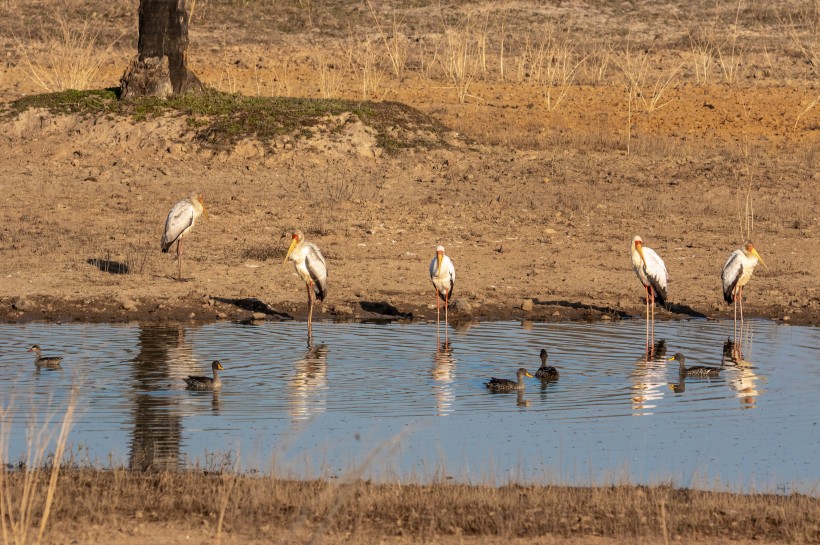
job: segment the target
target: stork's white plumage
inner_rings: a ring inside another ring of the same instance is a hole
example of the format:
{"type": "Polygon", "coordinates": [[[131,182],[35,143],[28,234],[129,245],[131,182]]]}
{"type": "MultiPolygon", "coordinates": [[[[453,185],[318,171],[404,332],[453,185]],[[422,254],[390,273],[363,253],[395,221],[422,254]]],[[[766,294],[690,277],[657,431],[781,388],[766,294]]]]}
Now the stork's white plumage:
{"type": "Polygon", "coordinates": [[[163,253],[167,253],[175,241],[177,244],[178,272],[178,276],[181,280],[181,248],[182,238],[188,234],[194,226],[196,221],[203,212],[207,218],[208,214],[204,204],[204,196],[200,193],[194,193],[188,198],[180,201],[176,203],[169,213],[166,220],[164,233],[161,242],[161,248],[163,253]]]}
{"type": "Polygon", "coordinates": [[[742,248],[731,253],[723,267],[721,277],[724,300],[730,304],[734,304],[735,316],[735,323],[737,319],[738,302],[740,306],[741,324],[743,322],[742,295],[743,288],[750,279],[758,262],[766,266],[753,244],[747,241],[742,248]]]}
{"type": "Polygon", "coordinates": [[[431,262],[429,268],[430,277],[436,293],[437,322],[440,322],[440,304],[443,300],[445,308],[445,326],[448,322],[448,311],[449,301],[452,297],[453,293],[456,274],[454,266],[451,259],[445,253],[444,246],[440,245],[436,248],[436,255],[431,262]]]}
{"type": "Polygon", "coordinates": [[[325,299],[327,287],[327,271],[325,259],[317,246],[310,242],[306,241],[302,232],[297,229],[292,232],[292,240],[284,260],[283,264],[289,260],[293,262],[298,275],[305,281],[308,295],[309,308],[308,319],[308,335],[312,337],[312,316],[315,298],[321,301],[325,299]]]}
{"type": "Polygon", "coordinates": [[[668,290],[669,276],[665,264],[658,254],[650,248],[644,246],[640,236],[634,236],[631,245],[631,261],[635,272],[645,289],[647,321],[647,350],[654,339],[654,305],[656,298],[661,305],[665,304],[668,298],[668,290]],[[652,332],[650,340],[650,323],[652,332]]]}

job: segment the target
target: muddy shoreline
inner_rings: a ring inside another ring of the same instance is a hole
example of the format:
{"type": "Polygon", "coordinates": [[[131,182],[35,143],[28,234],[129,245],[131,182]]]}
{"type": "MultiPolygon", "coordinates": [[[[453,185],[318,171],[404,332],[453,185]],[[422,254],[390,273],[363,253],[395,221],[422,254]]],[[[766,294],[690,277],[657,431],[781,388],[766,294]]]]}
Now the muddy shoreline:
{"type": "MultiPolygon", "coordinates": [[[[88,299],[79,301],[40,297],[24,298],[0,298],[0,322],[21,324],[37,322],[56,323],[156,323],[167,322],[201,324],[225,321],[248,323],[270,321],[307,321],[306,308],[295,308],[292,303],[266,303],[254,297],[225,298],[203,295],[197,303],[183,304],[171,304],[163,300],[142,300],[138,306],[111,300],[88,299]]],[[[540,300],[535,298],[532,310],[496,305],[483,305],[475,310],[459,310],[458,305],[452,305],[450,312],[451,327],[458,328],[461,324],[476,321],[510,321],[551,323],[566,322],[614,322],[622,320],[644,320],[643,308],[634,307],[626,310],[613,306],[586,304],[577,302],[540,300]]],[[[420,322],[436,320],[436,310],[410,301],[394,303],[359,301],[347,301],[333,306],[317,307],[313,320],[335,322],[420,322]]],[[[774,306],[764,307],[745,305],[744,316],[747,320],[770,320],[787,325],[820,326],[820,315],[807,309],[790,310],[774,306]]],[[[656,321],[685,320],[733,320],[732,307],[720,312],[703,313],[671,304],[669,310],[656,308],[656,321]]]]}

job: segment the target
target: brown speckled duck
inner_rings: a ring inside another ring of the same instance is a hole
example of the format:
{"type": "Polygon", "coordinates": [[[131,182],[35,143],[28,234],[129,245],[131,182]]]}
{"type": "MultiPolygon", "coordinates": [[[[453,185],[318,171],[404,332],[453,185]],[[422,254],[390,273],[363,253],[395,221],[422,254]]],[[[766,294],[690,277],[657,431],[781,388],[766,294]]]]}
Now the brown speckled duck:
{"type": "Polygon", "coordinates": [[[721,369],[713,367],[701,366],[695,366],[687,368],[685,366],[685,356],[681,353],[677,353],[667,361],[677,360],[680,364],[679,372],[681,376],[704,377],[718,377],[721,369]]]}
{"type": "Polygon", "coordinates": [[[554,381],[559,379],[559,373],[556,368],[547,365],[547,359],[548,357],[546,349],[542,349],[540,353],[541,362],[541,366],[535,373],[534,377],[544,381],[554,381]]]}
{"type": "Polygon", "coordinates": [[[212,390],[221,388],[221,381],[218,375],[218,371],[224,369],[220,362],[218,360],[214,360],[212,364],[213,378],[202,376],[190,376],[185,379],[187,386],[187,388],[197,390],[212,390]]]}
{"type": "Polygon", "coordinates": [[[62,357],[43,357],[41,354],[41,349],[39,345],[35,344],[28,349],[29,352],[35,352],[35,358],[34,362],[36,367],[57,368],[61,367],[62,357]]]}
{"type": "Polygon", "coordinates": [[[490,390],[496,392],[514,391],[522,389],[525,387],[524,381],[524,377],[534,377],[526,369],[520,368],[517,372],[517,381],[506,379],[493,377],[484,385],[490,390]]]}

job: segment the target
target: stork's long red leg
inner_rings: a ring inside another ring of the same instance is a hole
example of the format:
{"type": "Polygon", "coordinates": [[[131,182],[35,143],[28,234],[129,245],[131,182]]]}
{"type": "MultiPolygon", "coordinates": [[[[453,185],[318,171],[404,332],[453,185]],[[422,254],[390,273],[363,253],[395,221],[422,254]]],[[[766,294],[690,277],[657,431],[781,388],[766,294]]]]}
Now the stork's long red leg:
{"type": "Polygon", "coordinates": [[[180,237],[177,242],[177,246],[176,251],[177,249],[178,267],[178,279],[180,280],[182,279],[181,272],[181,251],[182,237],[180,237]]]}
{"type": "Polygon", "coordinates": [[[449,324],[448,320],[448,316],[449,296],[449,290],[445,290],[445,301],[444,299],[445,305],[445,325],[449,324]]]}
{"type": "Polygon", "coordinates": [[[651,312],[651,334],[650,347],[654,342],[654,309],[655,301],[654,290],[651,286],[648,288],[651,296],[650,308],[651,312]]]}
{"type": "Polygon", "coordinates": [[[308,320],[308,338],[312,337],[312,317],[314,301],[313,294],[312,283],[306,283],[306,286],[308,294],[309,309],[308,320]]]}
{"type": "Polygon", "coordinates": [[[739,292],[738,298],[739,298],[740,311],[740,315],[741,329],[744,321],[743,313],[742,296],[743,286],[741,286],[739,292]]]}
{"type": "Polygon", "coordinates": [[[646,333],[645,346],[647,353],[650,345],[649,340],[649,330],[650,326],[649,323],[650,319],[649,300],[649,286],[644,286],[645,290],[646,322],[646,333]]]}
{"type": "Polygon", "coordinates": [[[445,290],[445,343],[448,335],[448,323],[449,325],[448,317],[449,295],[449,290],[445,290]]]}

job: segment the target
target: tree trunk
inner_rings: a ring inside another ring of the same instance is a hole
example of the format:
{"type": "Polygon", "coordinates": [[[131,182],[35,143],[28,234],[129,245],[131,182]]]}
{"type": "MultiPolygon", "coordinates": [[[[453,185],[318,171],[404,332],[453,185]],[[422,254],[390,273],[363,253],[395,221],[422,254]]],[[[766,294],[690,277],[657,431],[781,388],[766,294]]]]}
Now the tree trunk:
{"type": "Polygon", "coordinates": [[[121,98],[125,99],[140,96],[165,96],[202,89],[202,82],[186,67],[186,60],[188,44],[189,0],[140,0],[138,52],[121,79],[121,98]]]}

